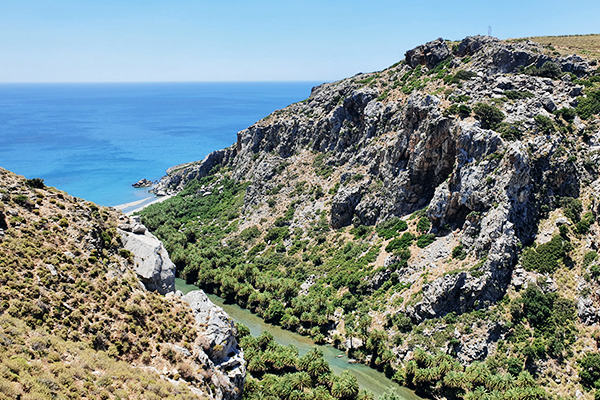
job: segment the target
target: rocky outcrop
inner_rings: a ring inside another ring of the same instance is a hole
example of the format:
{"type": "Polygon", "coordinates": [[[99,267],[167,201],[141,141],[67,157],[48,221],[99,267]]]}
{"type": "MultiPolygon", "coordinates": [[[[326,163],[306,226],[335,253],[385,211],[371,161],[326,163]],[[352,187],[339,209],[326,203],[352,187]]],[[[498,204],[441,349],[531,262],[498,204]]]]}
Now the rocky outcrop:
{"type": "Polygon", "coordinates": [[[414,68],[419,65],[423,65],[430,69],[433,68],[451,54],[446,42],[441,38],[420,46],[406,52],[405,59],[407,64],[414,68]]]}
{"type": "MultiPolygon", "coordinates": [[[[230,167],[233,179],[250,182],[244,201],[247,213],[264,202],[264,196],[276,187],[277,176],[303,152],[323,153],[322,165],[338,172],[339,188],[329,204],[329,223],[335,229],[350,225],[373,225],[392,216],[403,216],[426,207],[435,234],[447,228],[459,230],[459,242],[482,261],[477,271],[464,271],[439,277],[423,286],[423,298],[406,311],[416,321],[488,306],[504,296],[512,278],[512,272],[520,247],[531,243],[536,233],[540,207],[551,205],[556,196],[578,196],[580,180],[594,178],[582,165],[551,155],[565,143],[560,135],[542,134],[542,128],[535,118],[540,115],[552,120],[559,119],[551,113],[558,109],[573,109],[582,90],[568,78],[554,79],[518,73],[525,67],[541,68],[549,60],[566,72],[590,73],[592,67],[580,57],[552,57],[543,53],[544,47],[529,41],[507,42],[485,36],[466,37],[452,53],[444,40],[438,39],[407,52],[404,61],[382,73],[365,74],[315,87],[306,101],[294,104],[239,132],[235,147],[212,153],[201,162],[174,167],[155,189],[164,192],[180,190],[187,181],[204,175],[217,165],[230,167]],[[418,90],[407,90],[386,99],[394,85],[400,85],[415,74],[426,73],[452,56],[451,66],[469,71],[471,75],[442,94],[439,87],[435,95],[418,90]],[[531,132],[531,137],[522,139],[484,128],[480,121],[447,113],[448,104],[458,99],[470,108],[481,102],[497,105],[506,121],[519,134],[524,131],[531,132]],[[506,97],[508,91],[519,92],[523,95],[512,102],[506,97]],[[386,84],[373,85],[376,78],[386,84]]],[[[413,279],[410,273],[402,279],[413,279]]]]}
{"type": "Polygon", "coordinates": [[[196,321],[196,328],[202,340],[202,345],[195,348],[195,354],[201,364],[209,366],[213,374],[212,379],[215,389],[215,399],[240,399],[244,385],[246,373],[246,369],[243,351],[238,345],[236,338],[237,333],[233,320],[219,307],[212,303],[202,290],[195,290],[180,298],[190,305],[196,321]]]}
{"type": "Polygon", "coordinates": [[[152,291],[156,291],[162,294],[166,294],[175,290],[175,266],[170,259],[168,254],[161,241],[152,234],[140,223],[138,217],[132,217],[133,223],[126,222],[119,225],[118,229],[124,248],[134,254],[134,269],[138,277],[147,289],[152,291]]]}
{"type": "Polygon", "coordinates": [[[172,167],[167,170],[167,175],[160,180],[149,192],[153,193],[160,196],[175,194],[182,190],[188,181],[201,178],[207,175],[214,167],[226,164],[235,156],[236,152],[235,148],[227,148],[209,153],[202,161],[182,164],[172,167]]]}
{"type": "Polygon", "coordinates": [[[147,187],[151,187],[153,185],[152,182],[144,178],[142,179],[141,179],[137,182],[131,185],[134,187],[137,188],[147,187]]]}
{"type": "Polygon", "coordinates": [[[580,297],[577,302],[577,314],[582,323],[587,325],[591,325],[599,321],[600,314],[599,310],[594,306],[594,302],[589,298],[580,297]]]}

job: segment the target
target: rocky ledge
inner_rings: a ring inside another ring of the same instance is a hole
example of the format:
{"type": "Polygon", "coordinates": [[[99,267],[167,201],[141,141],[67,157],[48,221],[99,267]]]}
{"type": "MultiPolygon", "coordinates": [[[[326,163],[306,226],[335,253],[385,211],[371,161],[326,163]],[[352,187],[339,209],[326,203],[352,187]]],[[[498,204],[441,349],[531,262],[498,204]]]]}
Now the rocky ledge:
{"type": "Polygon", "coordinates": [[[131,217],[131,220],[124,217],[122,223],[118,225],[118,232],[121,236],[121,240],[125,249],[134,254],[134,269],[138,277],[146,289],[158,292],[163,295],[175,291],[175,266],[172,262],[162,242],[147,230],[139,221],[139,217],[131,217]]]}

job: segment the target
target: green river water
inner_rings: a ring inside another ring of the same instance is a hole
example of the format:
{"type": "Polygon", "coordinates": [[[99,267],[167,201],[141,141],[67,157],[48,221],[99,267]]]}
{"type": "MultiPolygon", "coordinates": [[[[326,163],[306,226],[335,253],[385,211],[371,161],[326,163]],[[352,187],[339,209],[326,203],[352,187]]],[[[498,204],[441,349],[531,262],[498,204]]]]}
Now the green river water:
{"type": "MultiPolygon", "coordinates": [[[[299,351],[300,355],[304,354],[311,348],[315,346],[322,350],[325,358],[335,373],[339,374],[346,369],[356,376],[361,389],[366,389],[374,393],[376,399],[390,387],[395,388],[397,394],[406,400],[417,400],[421,398],[408,389],[401,386],[389,379],[382,373],[362,364],[349,364],[345,353],[328,345],[324,346],[316,345],[310,338],[285,330],[280,327],[266,323],[258,316],[234,304],[226,304],[222,298],[213,294],[207,294],[212,302],[221,307],[236,321],[248,326],[252,335],[257,336],[263,331],[270,331],[278,343],[285,345],[294,345],[299,351]]],[[[182,279],[176,278],[175,286],[185,294],[193,290],[199,290],[196,286],[188,284],[182,279]]]]}

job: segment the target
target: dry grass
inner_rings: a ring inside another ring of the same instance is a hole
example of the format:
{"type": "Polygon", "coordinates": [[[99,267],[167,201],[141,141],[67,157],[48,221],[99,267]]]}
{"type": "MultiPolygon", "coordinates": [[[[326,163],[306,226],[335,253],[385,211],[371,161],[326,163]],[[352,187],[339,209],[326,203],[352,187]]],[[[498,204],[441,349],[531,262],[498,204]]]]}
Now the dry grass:
{"type": "Polygon", "coordinates": [[[586,56],[590,58],[600,58],[600,34],[590,34],[588,35],[575,35],[553,36],[547,36],[529,37],[523,39],[528,39],[545,46],[551,46],[558,52],[562,55],[572,54],[574,53],[586,56]]]}

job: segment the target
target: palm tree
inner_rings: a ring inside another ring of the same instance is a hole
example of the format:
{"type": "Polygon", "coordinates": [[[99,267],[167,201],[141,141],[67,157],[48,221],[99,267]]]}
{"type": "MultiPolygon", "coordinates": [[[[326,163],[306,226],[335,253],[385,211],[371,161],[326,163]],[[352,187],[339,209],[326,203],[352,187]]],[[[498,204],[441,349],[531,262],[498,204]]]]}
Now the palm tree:
{"type": "Polygon", "coordinates": [[[250,361],[247,368],[250,372],[255,374],[259,376],[266,371],[267,371],[267,367],[263,359],[258,355],[253,358],[250,361]]]}
{"type": "Polygon", "coordinates": [[[323,357],[323,352],[319,349],[315,347],[313,347],[305,354],[301,357],[298,364],[300,369],[306,371],[311,362],[318,359],[322,359],[323,357]]]}
{"type": "Polygon", "coordinates": [[[280,398],[283,399],[289,399],[290,395],[293,390],[293,387],[291,382],[287,375],[286,377],[285,377],[279,380],[279,385],[276,386],[277,393],[280,398]]]}
{"type": "Polygon", "coordinates": [[[334,381],[331,391],[331,393],[335,398],[342,399],[354,399],[358,394],[359,390],[359,386],[355,376],[347,371],[343,371],[339,377],[334,381]]]}
{"type": "Polygon", "coordinates": [[[419,367],[428,367],[432,365],[433,363],[433,357],[432,357],[422,349],[417,347],[414,351],[413,355],[413,359],[415,360],[419,367]]]}
{"type": "Polygon", "coordinates": [[[537,386],[535,381],[531,374],[527,371],[523,371],[519,373],[516,383],[517,386],[521,388],[532,388],[537,386]]]}
{"type": "Polygon", "coordinates": [[[322,358],[321,358],[311,362],[308,366],[307,371],[312,378],[314,379],[324,374],[330,373],[330,368],[327,362],[322,358]]]}
{"type": "Polygon", "coordinates": [[[295,390],[303,390],[312,387],[312,380],[309,374],[305,372],[298,372],[291,375],[290,376],[291,381],[292,385],[295,390]]]}
{"type": "Polygon", "coordinates": [[[449,371],[445,376],[443,380],[444,384],[449,387],[452,388],[466,390],[471,388],[472,386],[464,373],[455,371],[449,371]]]}

